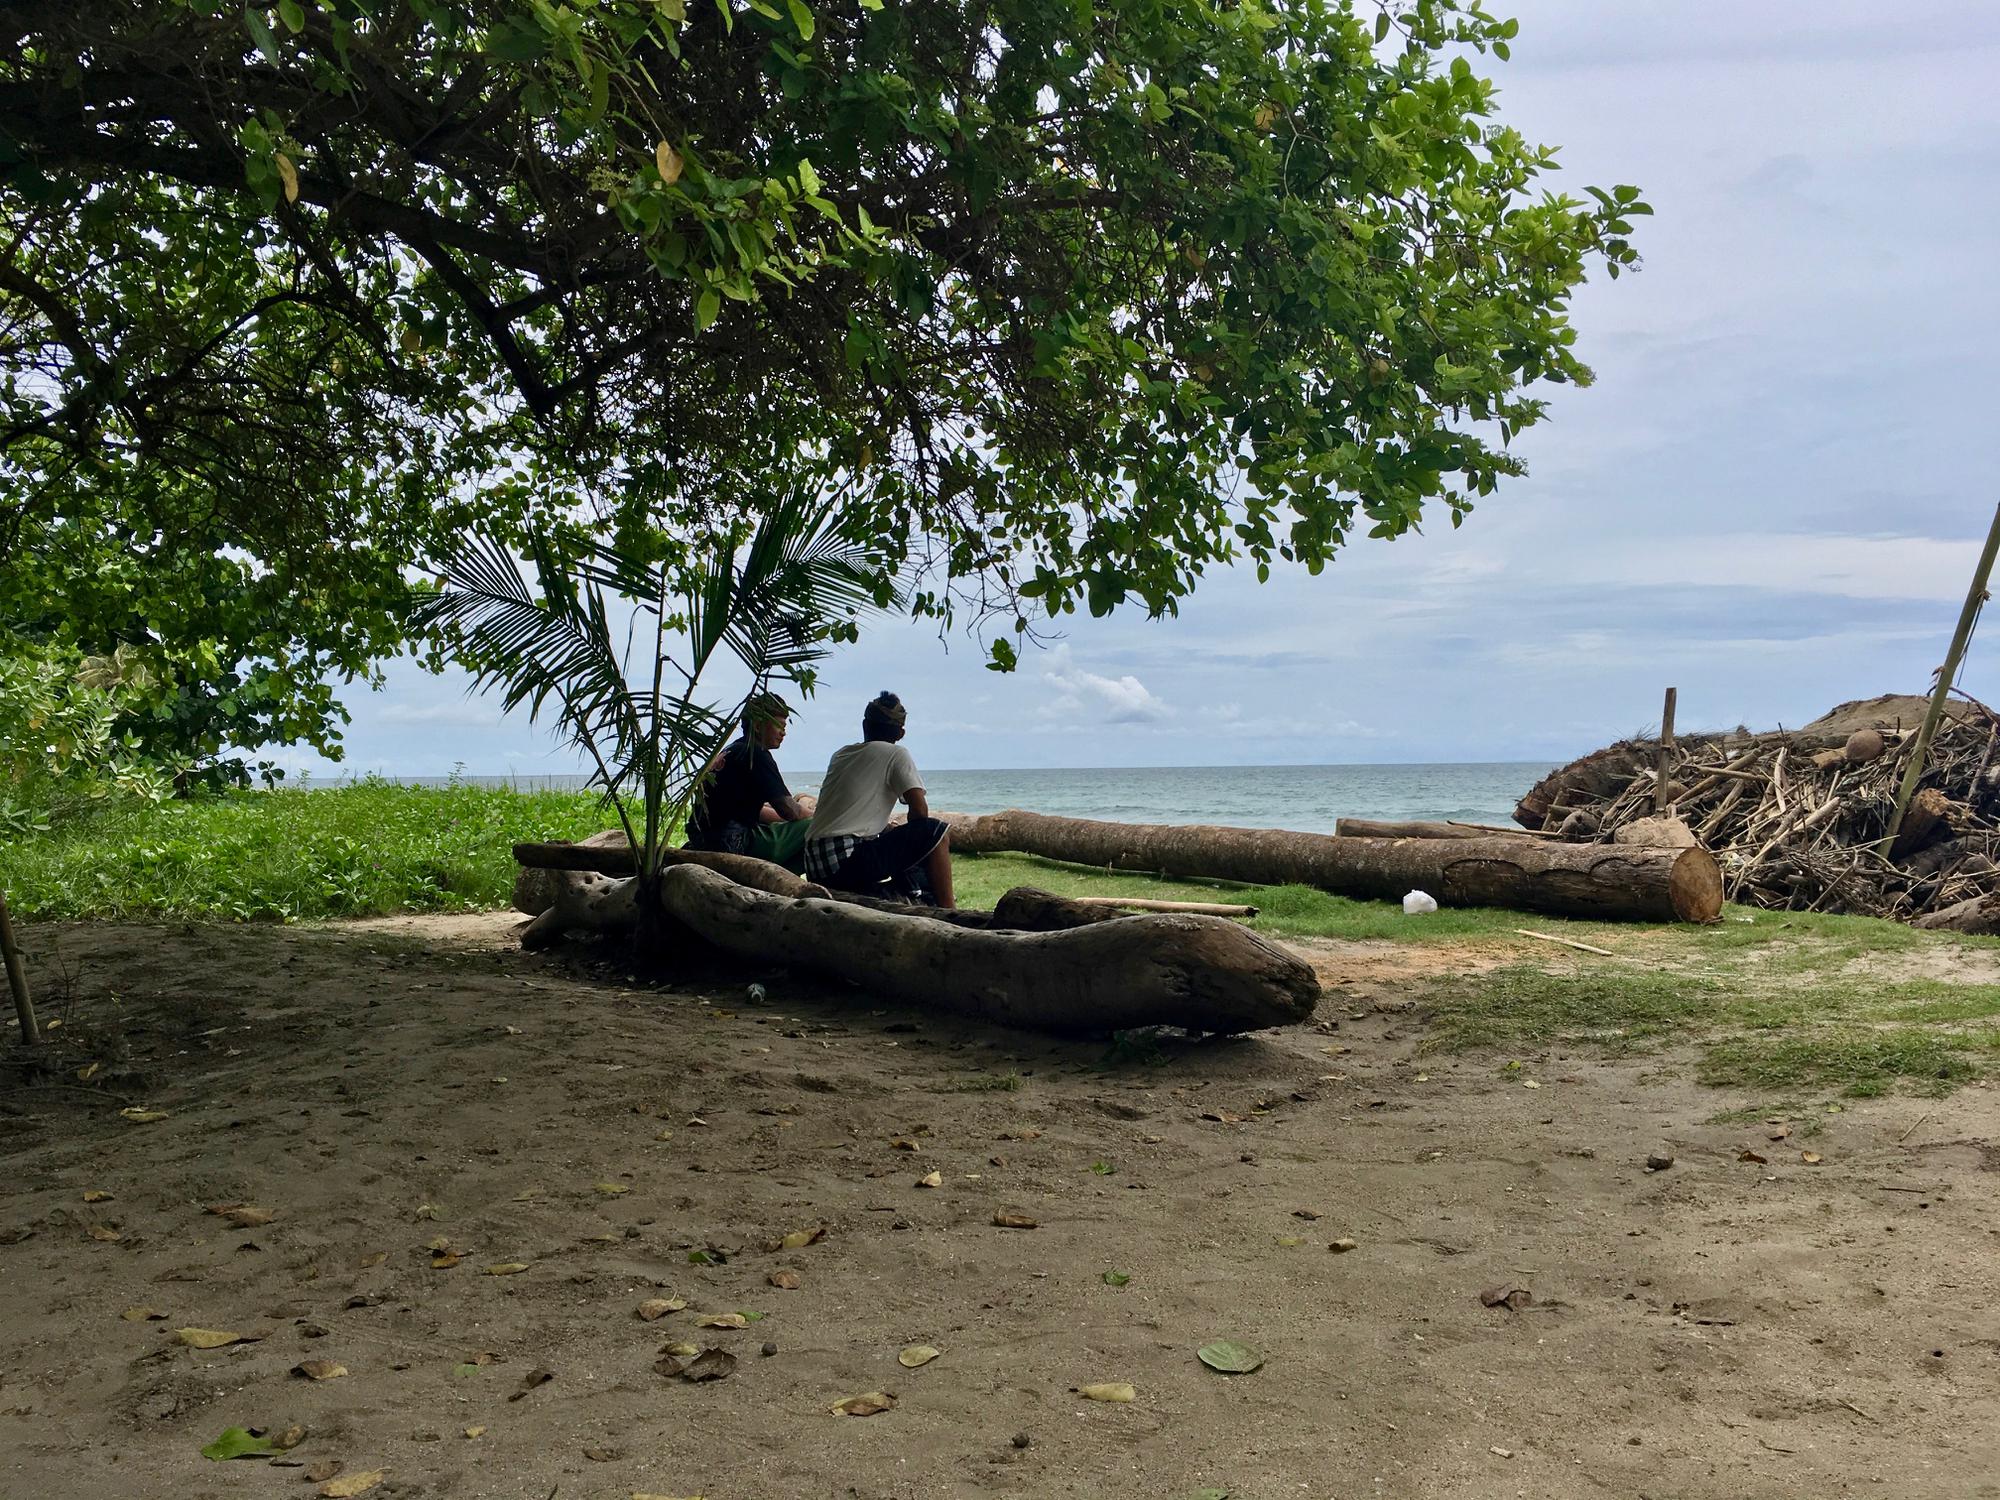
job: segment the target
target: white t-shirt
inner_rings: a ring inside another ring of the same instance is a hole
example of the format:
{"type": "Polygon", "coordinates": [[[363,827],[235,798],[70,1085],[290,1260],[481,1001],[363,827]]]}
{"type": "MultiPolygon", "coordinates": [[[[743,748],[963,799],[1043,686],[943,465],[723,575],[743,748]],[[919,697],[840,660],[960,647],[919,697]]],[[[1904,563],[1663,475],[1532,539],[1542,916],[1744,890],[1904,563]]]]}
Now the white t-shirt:
{"type": "Polygon", "coordinates": [[[844,836],[870,837],[882,832],[904,793],[924,786],[910,753],[899,743],[868,741],[844,746],[833,754],[818,792],[809,837],[816,839],[844,836]]]}

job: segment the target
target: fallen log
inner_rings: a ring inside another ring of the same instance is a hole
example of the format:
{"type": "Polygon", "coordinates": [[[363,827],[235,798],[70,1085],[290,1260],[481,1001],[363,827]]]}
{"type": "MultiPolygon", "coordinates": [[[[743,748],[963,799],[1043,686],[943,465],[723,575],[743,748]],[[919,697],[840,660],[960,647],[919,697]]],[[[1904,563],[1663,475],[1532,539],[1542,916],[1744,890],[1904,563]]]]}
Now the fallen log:
{"type": "Polygon", "coordinates": [[[1074,897],[1069,899],[1075,904],[1087,907],[1102,907],[1136,911],[1166,912],[1248,919],[1256,917],[1259,910],[1255,905],[1117,897],[1074,897]]]}
{"type": "MultiPolygon", "coordinates": [[[[606,875],[629,876],[636,874],[637,866],[633,850],[620,830],[610,830],[579,842],[517,843],[511,847],[515,862],[525,868],[590,871],[606,875]]],[[[752,856],[718,852],[670,849],[661,852],[666,865],[692,864],[712,869],[736,882],[781,895],[825,894],[822,888],[773,863],[752,856]]]]}
{"type": "Polygon", "coordinates": [[[1723,895],[1719,867],[1707,850],[1571,844],[1519,838],[1385,840],[1227,827],[1122,824],[1010,811],[983,816],[953,815],[949,820],[954,853],[1016,851],[1083,865],[1266,884],[1302,884],[1362,899],[1395,899],[1419,887],[1449,906],[1491,906],[1597,919],[1707,922],[1718,918],[1723,895]]]}
{"type": "Polygon", "coordinates": [[[777,961],[841,979],[886,998],[1056,1033],[1101,1033],[1149,1025],[1170,1025],[1198,1031],[1233,1033],[1304,1022],[1314,1014],[1321,988],[1310,966],[1272,942],[1224,919],[1164,914],[1125,917],[1058,932],[976,931],[818,899],[786,899],[734,883],[710,870],[686,864],[664,871],[660,899],[668,915],[724,951],[761,962],[777,961]]]}
{"type": "Polygon", "coordinates": [[[1341,818],[1336,821],[1335,835],[1342,837],[1464,839],[1502,837],[1540,838],[1554,835],[1542,831],[1449,821],[1408,820],[1390,821],[1358,818],[1341,818]]]}
{"type": "Polygon", "coordinates": [[[1974,897],[1917,917],[1912,925],[1920,929],[1948,931],[1965,934],[1988,935],[2000,932],[2000,895],[1988,894],[1974,897]]]}
{"type": "MultiPolygon", "coordinates": [[[[1314,1014],[1321,988],[1310,966],[1269,940],[1224,919],[1170,914],[1122,916],[1023,888],[1005,896],[995,915],[1079,915],[1083,924],[1053,931],[985,930],[936,919],[921,908],[886,910],[887,903],[784,897],[736,883],[691,861],[663,871],[659,903],[668,919],[723,952],[765,964],[778,963],[848,981],[877,996],[1051,1032],[1096,1034],[1154,1024],[1231,1033],[1304,1022],[1314,1014]]],[[[569,896],[558,898],[526,931],[548,933],[573,922],[610,932],[637,922],[636,880],[577,870],[560,877],[569,896]]]]}

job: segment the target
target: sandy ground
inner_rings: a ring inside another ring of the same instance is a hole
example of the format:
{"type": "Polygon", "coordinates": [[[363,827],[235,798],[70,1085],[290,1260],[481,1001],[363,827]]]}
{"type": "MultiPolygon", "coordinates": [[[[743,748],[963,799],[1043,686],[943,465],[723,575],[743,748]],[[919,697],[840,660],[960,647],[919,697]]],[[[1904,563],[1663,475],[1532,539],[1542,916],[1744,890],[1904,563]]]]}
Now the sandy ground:
{"type": "Polygon", "coordinates": [[[1772,1497],[2000,1495],[1999,1090],[1865,1103],[1776,1125],[1704,1123],[1745,1099],[1692,1088],[1665,1058],[1620,1065],[1560,1054],[1508,1060],[1428,1054],[1408,997],[1427,965],[1482,963],[1480,952],[1321,943],[1310,950],[1332,984],[1319,1027],[1201,1046],[1068,1044],[892,1009],[784,976],[659,992],[580,956],[523,956],[503,916],[306,929],[40,927],[27,932],[69,1087],[29,1092],[0,1068],[0,1498],[313,1496],[318,1464],[387,1471],[376,1497],[1120,1497],[1772,1497]],[[197,1451],[229,1426],[307,1430],[285,1462],[210,1462],[197,1451]],[[664,1344],[727,1348],[735,1372],[701,1385],[654,1372],[664,1344]],[[1215,1374],[1195,1350],[1222,1338],[1262,1351],[1257,1373],[1215,1374]],[[184,1326],[258,1336],[208,1353],[175,1341],[184,1326]],[[892,1392],[893,1411],[835,1417],[832,1402],[892,1392]],[[234,1229],[209,1204],[269,1209],[270,1223],[234,1229]],[[317,1383],[289,1372],[304,1359],[337,1361],[348,1373],[317,1383]],[[701,1313],[761,1314],[742,1331],[698,1329],[701,1313]],[[1093,1382],[1130,1382],[1129,1405],[1081,1399],[1093,1382]],[[688,1304],[649,1323],[635,1309],[655,1297],[688,1304]],[[1481,1292],[1514,1288],[1532,1304],[1483,1306],[1481,1292]],[[913,1343],[943,1351],[916,1370],[896,1358],[913,1343]],[[787,1232],[825,1228],[816,1244],[772,1250],[787,1232]],[[995,1227],[996,1211],[1032,1217],[1036,1229],[995,1227]]]}

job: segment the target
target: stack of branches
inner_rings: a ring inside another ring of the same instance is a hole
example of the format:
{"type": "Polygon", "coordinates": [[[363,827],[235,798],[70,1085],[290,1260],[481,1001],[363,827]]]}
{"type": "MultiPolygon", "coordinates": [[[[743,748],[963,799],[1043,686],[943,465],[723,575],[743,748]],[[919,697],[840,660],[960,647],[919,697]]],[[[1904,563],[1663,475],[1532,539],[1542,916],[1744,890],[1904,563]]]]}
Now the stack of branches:
{"type": "Polygon", "coordinates": [[[1847,703],[1799,730],[1686,735],[1663,747],[1657,738],[1623,739],[1550,774],[1517,805],[1514,818],[1525,828],[1583,842],[1700,843],[1720,860],[1729,900],[1770,909],[1859,913],[1963,930],[2000,931],[2000,715],[1962,694],[1949,708],[1930,745],[1918,785],[1895,838],[1884,844],[1926,704],[1923,698],[1893,696],[1847,703]]]}

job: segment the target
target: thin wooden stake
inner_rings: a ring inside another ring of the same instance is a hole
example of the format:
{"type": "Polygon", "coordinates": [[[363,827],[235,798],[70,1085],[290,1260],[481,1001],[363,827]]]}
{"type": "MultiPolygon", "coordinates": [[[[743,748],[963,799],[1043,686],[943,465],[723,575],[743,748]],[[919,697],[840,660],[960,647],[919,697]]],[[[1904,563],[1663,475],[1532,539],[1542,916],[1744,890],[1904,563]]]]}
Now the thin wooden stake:
{"type": "Polygon", "coordinates": [[[1938,673],[1937,681],[1900,785],[1894,812],[1885,834],[1877,847],[1886,853],[1900,831],[1909,802],[1915,792],[1927,760],[1929,748],[1943,713],[1980,609],[1987,597],[1987,585],[1996,557],[2000,552],[2000,506],[1996,506],[1995,514],[1945,660],[1938,673]]]}
{"type": "Polygon", "coordinates": [[[1259,909],[1254,905],[1117,897],[1071,897],[1076,904],[1154,912],[1209,915],[1247,919],[1257,917],[1259,909]]]}
{"type": "Polygon", "coordinates": [[[1525,929],[1514,929],[1518,935],[1548,943],[1556,944],[1579,951],[1600,956],[1617,958],[1622,956],[1610,950],[1557,936],[1545,934],[1525,929]]]}
{"type": "Polygon", "coordinates": [[[1665,694],[1653,800],[1654,815],[1663,814],[1669,805],[1668,796],[1670,769],[1674,740],[1674,724],[1677,694],[1676,687],[1667,687],[1665,694]]]}
{"type": "Polygon", "coordinates": [[[4,891],[0,891],[0,956],[4,956],[4,964],[20,1022],[23,1045],[39,1045],[41,1036],[31,998],[22,958],[14,937],[7,909],[4,891]]]}

